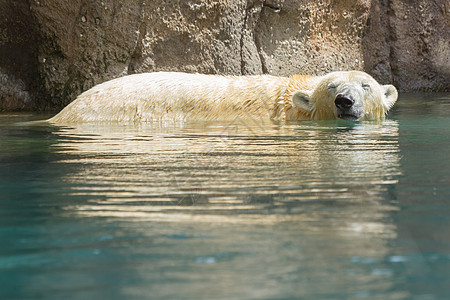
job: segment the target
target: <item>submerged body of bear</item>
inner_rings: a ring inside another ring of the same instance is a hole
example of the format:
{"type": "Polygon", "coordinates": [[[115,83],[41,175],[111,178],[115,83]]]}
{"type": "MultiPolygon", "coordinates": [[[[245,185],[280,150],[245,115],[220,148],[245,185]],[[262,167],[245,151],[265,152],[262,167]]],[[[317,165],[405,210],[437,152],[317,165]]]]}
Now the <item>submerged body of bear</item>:
{"type": "Polygon", "coordinates": [[[164,72],[147,73],[130,75],[108,81],[98,85],[83,93],[75,100],[49,121],[53,123],[64,124],[83,122],[124,122],[128,123],[176,120],[220,120],[236,118],[249,118],[293,121],[298,120],[347,119],[351,120],[382,119],[397,99],[397,91],[393,85],[380,85],[368,74],[358,71],[333,72],[323,76],[295,75],[288,77],[276,77],[268,75],[252,76],[226,76],[164,72]]]}

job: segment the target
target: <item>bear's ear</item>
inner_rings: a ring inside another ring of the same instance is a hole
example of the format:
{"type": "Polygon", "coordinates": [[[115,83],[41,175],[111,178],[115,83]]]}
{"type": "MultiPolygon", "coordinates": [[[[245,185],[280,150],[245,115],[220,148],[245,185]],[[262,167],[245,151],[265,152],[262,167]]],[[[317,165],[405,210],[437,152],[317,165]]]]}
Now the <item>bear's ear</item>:
{"type": "Polygon", "coordinates": [[[383,85],[382,88],[383,88],[384,98],[384,103],[385,107],[389,110],[394,104],[397,101],[398,95],[397,89],[392,85],[383,85]]]}
{"type": "Polygon", "coordinates": [[[310,112],[312,109],[312,105],[310,99],[311,101],[311,96],[308,92],[304,91],[298,91],[294,93],[292,100],[295,106],[307,112],[310,112]]]}

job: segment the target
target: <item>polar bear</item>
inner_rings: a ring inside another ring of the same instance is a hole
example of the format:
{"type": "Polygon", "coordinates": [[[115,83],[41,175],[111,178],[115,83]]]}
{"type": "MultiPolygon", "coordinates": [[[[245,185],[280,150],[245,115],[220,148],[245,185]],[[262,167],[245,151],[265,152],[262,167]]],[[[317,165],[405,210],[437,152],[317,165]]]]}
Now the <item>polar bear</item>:
{"type": "Polygon", "coordinates": [[[287,77],[277,77],[269,75],[243,76],[226,76],[182,73],[178,72],[161,72],[134,74],[111,80],[95,86],[84,92],[58,114],[47,121],[57,124],[66,124],[84,122],[122,122],[127,123],[178,120],[217,120],[241,118],[268,119],[275,121],[283,121],[338,119],[355,120],[382,119],[397,100],[397,89],[391,85],[380,85],[369,75],[360,71],[337,71],[322,76],[294,75],[287,77]]]}

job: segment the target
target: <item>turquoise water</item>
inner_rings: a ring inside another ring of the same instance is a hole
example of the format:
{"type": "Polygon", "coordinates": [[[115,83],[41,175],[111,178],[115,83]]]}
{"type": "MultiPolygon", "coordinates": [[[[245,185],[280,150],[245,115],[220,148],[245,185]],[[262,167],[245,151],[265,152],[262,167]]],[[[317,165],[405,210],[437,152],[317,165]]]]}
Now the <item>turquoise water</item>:
{"type": "Polygon", "coordinates": [[[236,120],[232,122],[127,126],[111,125],[62,128],[51,126],[16,125],[20,122],[45,117],[40,115],[0,114],[0,299],[11,299],[313,299],[450,299],[450,94],[403,95],[387,120],[379,123],[336,121],[310,122],[282,125],[236,120]]]}

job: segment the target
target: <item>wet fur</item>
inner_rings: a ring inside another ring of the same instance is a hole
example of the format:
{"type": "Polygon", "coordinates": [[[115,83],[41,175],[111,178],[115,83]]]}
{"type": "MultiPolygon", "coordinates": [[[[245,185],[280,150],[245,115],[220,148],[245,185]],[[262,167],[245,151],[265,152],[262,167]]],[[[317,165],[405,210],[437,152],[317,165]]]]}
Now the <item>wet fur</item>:
{"type": "MultiPolygon", "coordinates": [[[[48,120],[50,123],[63,124],[86,122],[122,122],[127,123],[178,120],[217,120],[241,118],[284,120],[335,119],[333,112],[333,100],[325,88],[330,79],[341,78],[350,80],[349,72],[337,72],[322,76],[294,75],[290,77],[276,77],[268,75],[254,76],[225,76],[181,73],[173,72],[156,72],[130,75],[105,82],[94,87],[78,96],[75,100],[54,117],[48,120]],[[293,99],[304,99],[300,106],[293,99]]],[[[367,118],[383,118],[389,108],[384,105],[381,95],[377,89],[380,85],[364,72],[357,72],[360,77],[367,77],[371,79],[377,92],[366,99],[367,118]]]]}

